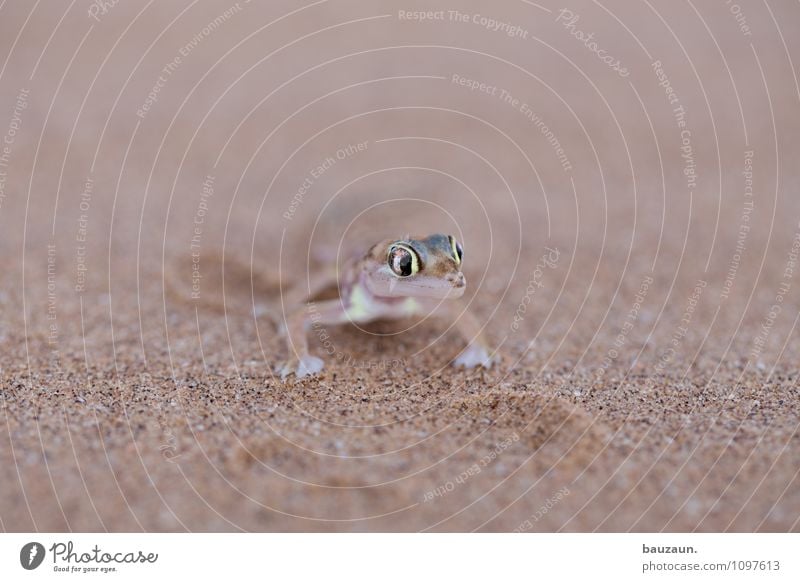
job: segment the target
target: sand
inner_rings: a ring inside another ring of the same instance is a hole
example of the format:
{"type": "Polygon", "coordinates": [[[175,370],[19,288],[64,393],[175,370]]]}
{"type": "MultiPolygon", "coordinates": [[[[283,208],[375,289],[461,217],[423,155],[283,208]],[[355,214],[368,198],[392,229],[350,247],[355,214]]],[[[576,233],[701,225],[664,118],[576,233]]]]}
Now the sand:
{"type": "Polygon", "coordinates": [[[62,15],[17,0],[0,9],[0,135],[9,138],[0,191],[0,529],[11,531],[800,531],[800,395],[798,369],[800,121],[798,6],[696,6],[574,3],[571,16],[550,5],[462,3],[459,16],[416,20],[399,12],[438,8],[413,4],[336,2],[300,9],[291,2],[149,6],[125,2],[91,16],[80,6],[62,15]],[[448,365],[464,346],[447,319],[333,326],[310,336],[312,351],[327,361],[320,377],[282,383],[272,371],[287,354],[276,323],[317,274],[335,270],[351,250],[389,236],[448,231],[463,241],[468,291],[460,306],[475,313],[502,359],[492,370],[458,370],[448,365]],[[614,57],[609,66],[592,47],[614,57]]]}

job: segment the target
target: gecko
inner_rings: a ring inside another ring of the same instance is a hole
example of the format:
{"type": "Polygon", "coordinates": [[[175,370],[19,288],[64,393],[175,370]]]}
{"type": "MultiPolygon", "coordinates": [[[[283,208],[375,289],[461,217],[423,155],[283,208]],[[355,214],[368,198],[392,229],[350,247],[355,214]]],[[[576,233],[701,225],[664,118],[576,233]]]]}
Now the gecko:
{"type": "Polygon", "coordinates": [[[338,287],[339,298],[316,302],[310,301],[290,311],[284,319],[282,330],[285,336],[289,354],[287,362],[277,368],[283,381],[293,373],[297,379],[318,374],[324,367],[324,361],[310,353],[306,336],[312,326],[370,322],[379,319],[396,319],[445,312],[455,318],[455,327],[467,345],[453,362],[456,367],[472,368],[478,366],[490,368],[497,358],[490,353],[482,327],[473,314],[466,311],[458,314],[452,306],[452,301],[463,296],[467,283],[461,269],[464,255],[462,245],[451,235],[433,234],[424,238],[407,236],[400,239],[386,239],[372,246],[363,256],[347,262],[342,268],[338,279],[323,279],[314,285],[318,291],[338,287]]]}

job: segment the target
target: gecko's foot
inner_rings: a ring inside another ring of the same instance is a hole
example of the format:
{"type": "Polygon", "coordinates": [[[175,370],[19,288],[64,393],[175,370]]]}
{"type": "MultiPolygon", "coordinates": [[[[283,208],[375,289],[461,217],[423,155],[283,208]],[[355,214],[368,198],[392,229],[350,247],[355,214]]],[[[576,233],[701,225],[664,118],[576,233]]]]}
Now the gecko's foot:
{"type": "Polygon", "coordinates": [[[286,363],[280,369],[281,378],[284,382],[288,376],[292,374],[299,379],[308,376],[314,375],[320,372],[324,367],[324,361],[320,358],[310,355],[306,355],[299,358],[293,357],[286,363]]]}
{"type": "Polygon", "coordinates": [[[494,363],[495,359],[491,356],[486,348],[478,344],[471,344],[463,350],[453,363],[455,367],[463,367],[469,369],[479,366],[481,366],[487,369],[491,368],[494,363]]]}

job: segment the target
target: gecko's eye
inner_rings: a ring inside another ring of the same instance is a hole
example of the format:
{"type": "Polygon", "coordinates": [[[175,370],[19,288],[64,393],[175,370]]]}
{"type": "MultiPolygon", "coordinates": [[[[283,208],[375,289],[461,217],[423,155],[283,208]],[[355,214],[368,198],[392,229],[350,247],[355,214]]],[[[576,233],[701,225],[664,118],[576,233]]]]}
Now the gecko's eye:
{"type": "Polygon", "coordinates": [[[401,277],[406,277],[415,274],[419,271],[419,260],[416,254],[410,247],[404,245],[396,244],[390,247],[388,255],[388,264],[394,274],[401,277]]]}
{"type": "Polygon", "coordinates": [[[462,261],[463,255],[463,250],[461,245],[453,236],[449,236],[451,247],[456,263],[456,265],[460,265],[462,261]]]}

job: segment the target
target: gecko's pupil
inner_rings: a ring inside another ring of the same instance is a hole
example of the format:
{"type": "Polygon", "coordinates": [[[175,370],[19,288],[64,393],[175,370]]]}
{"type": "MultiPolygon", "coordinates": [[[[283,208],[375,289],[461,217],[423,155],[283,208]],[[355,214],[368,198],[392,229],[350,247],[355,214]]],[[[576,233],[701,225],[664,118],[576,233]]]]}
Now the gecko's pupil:
{"type": "Polygon", "coordinates": [[[401,248],[395,248],[390,255],[390,266],[395,273],[400,276],[408,276],[412,274],[412,256],[408,250],[401,248]]]}
{"type": "Polygon", "coordinates": [[[455,242],[456,250],[459,262],[461,262],[463,258],[463,250],[461,245],[459,242],[455,242]]]}

